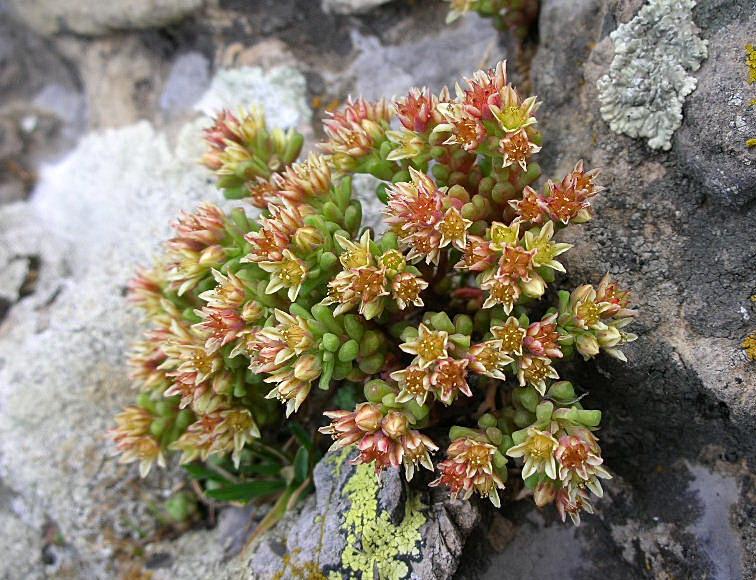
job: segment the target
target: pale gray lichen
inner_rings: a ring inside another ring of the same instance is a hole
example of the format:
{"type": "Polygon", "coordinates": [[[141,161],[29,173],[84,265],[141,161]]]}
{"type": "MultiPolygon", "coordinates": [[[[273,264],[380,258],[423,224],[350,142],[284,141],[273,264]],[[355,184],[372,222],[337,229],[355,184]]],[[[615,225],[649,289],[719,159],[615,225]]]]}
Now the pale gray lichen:
{"type": "Polygon", "coordinates": [[[670,150],[672,136],[682,122],[682,108],[685,97],[695,89],[697,80],[688,73],[697,70],[707,55],[707,42],[699,37],[692,15],[695,0],[649,0],[632,20],[619,26],[611,35],[614,45],[615,55],[608,73],[598,80],[600,112],[613,131],[633,137],[646,138],[651,148],[670,150]]]}

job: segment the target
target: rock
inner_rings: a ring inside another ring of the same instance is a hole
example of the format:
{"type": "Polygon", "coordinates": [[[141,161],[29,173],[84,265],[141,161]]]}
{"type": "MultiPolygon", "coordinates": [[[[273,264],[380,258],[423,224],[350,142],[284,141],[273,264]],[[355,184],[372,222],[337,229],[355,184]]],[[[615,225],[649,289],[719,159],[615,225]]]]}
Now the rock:
{"type": "MultiPolygon", "coordinates": [[[[9,512],[0,498],[0,544],[34,555],[29,558],[30,574],[21,573],[15,559],[0,562],[0,577],[43,577],[45,558],[59,562],[49,573],[88,578],[135,574],[148,565],[166,564],[165,558],[149,552],[154,561],[133,560],[161,527],[153,511],[183,484],[178,469],[156,470],[141,481],[133,467],[120,465],[110,456],[105,434],[113,425],[113,415],[133,398],[125,367],[127,350],[141,328],[136,312],[125,302],[124,289],[136,266],[150,261],[178,211],[214,197],[210,174],[196,162],[202,122],[189,123],[172,147],[165,134],[144,121],[130,126],[88,134],[62,161],[42,168],[38,185],[29,201],[0,207],[0,298],[10,305],[0,328],[0,478],[18,509],[9,512]],[[60,531],[58,544],[52,543],[40,557],[42,524],[48,520],[60,531]]],[[[268,76],[259,69],[248,69],[254,82],[244,82],[244,70],[234,77],[249,90],[245,95],[280,105],[271,114],[271,123],[307,124],[309,118],[295,70],[268,76]]],[[[221,539],[190,559],[198,568],[218,570],[225,551],[221,539]]],[[[203,95],[203,100],[238,107],[238,95],[211,95],[203,95]]],[[[175,553],[196,548],[208,541],[183,537],[175,553]]]]}
{"type": "MultiPolygon", "coordinates": [[[[534,528],[529,510],[514,505],[503,512],[519,528],[500,559],[494,558],[480,577],[507,577],[502,564],[520,558],[513,576],[631,579],[649,577],[748,578],[755,565],[756,531],[743,523],[753,516],[753,476],[749,466],[756,457],[756,446],[750,434],[756,426],[756,367],[739,348],[742,337],[754,330],[753,267],[747,249],[756,247],[756,218],[753,202],[736,209],[728,202],[722,183],[714,187],[705,176],[716,170],[716,157],[705,170],[692,170],[693,157],[721,155],[737,175],[741,194],[753,172],[725,143],[738,107],[726,104],[736,87],[724,81],[736,72],[716,65],[732,53],[732,66],[745,66],[733,47],[750,31],[752,14],[740,2],[722,0],[693,12],[702,38],[710,43],[711,57],[696,74],[699,88],[689,96],[670,152],[652,152],[641,142],[612,132],[600,115],[597,81],[609,71],[614,55],[609,35],[622,22],[635,18],[640,2],[600,0],[544,0],[540,22],[541,43],[532,65],[534,92],[543,102],[538,118],[546,143],[539,157],[546,176],[559,179],[582,157],[589,167],[600,167],[606,190],[596,198],[594,220],[564,237],[576,246],[565,255],[568,276],[559,283],[564,289],[597,282],[606,270],[631,290],[641,313],[636,326],[641,336],[628,352],[628,365],[600,358],[596,364],[577,364],[568,372],[589,395],[586,402],[604,413],[600,437],[607,465],[615,477],[608,485],[605,499],[575,533],[554,522],[554,513],[547,510],[534,528]],[[712,124],[710,132],[721,136],[716,147],[693,136],[704,131],[704,119],[712,124]],[[580,35],[563,34],[565,29],[582,30],[580,35]],[[568,572],[550,575],[561,564],[568,572]],[[704,118],[701,111],[708,106],[713,114],[704,118]]],[[[743,69],[740,78],[744,97],[748,92],[743,69]]],[[[463,556],[463,566],[481,558],[463,556]]]]}
{"type": "Polygon", "coordinates": [[[258,66],[266,70],[279,66],[297,66],[297,60],[284,42],[276,38],[271,38],[250,46],[246,46],[239,41],[223,48],[216,60],[221,68],[233,68],[258,66]]]}
{"type": "Polygon", "coordinates": [[[715,200],[733,206],[742,207],[756,198],[756,159],[744,142],[756,134],[756,109],[750,103],[756,96],[756,88],[747,84],[747,68],[744,63],[744,47],[756,37],[756,13],[751,12],[747,20],[740,20],[722,27],[709,41],[709,58],[701,69],[698,87],[688,100],[685,110],[686,121],[677,135],[675,147],[682,165],[688,169],[695,179],[704,185],[715,200]]]}
{"type": "Polygon", "coordinates": [[[348,14],[359,14],[367,12],[379,6],[389,2],[392,0],[322,0],[322,8],[325,13],[348,14]]]}
{"type": "Polygon", "coordinates": [[[315,497],[307,500],[296,517],[289,517],[264,538],[249,559],[248,572],[253,578],[288,577],[318,573],[332,577],[371,577],[375,570],[380,578],[429,580],[451,578],[455,571],[466,538],[479,522],[479,513],[473,503],[450,500],[445,493],[426,497],[407,487],[398,470],[387,470],[377,479],[372,466],[352,466],[348,459],[355,455],[347,450],[327,454],[314,471],[315,497]]]}
{"type": "Polygon", "coordinates": [[[165,84],[160,100],[160,107],[169,115],[174,115],[191,109],[196,102],[200,99],[207,89],[210,81],[209,74],[209,60],[203,55],[196,52],[189,52],[176,58],[165,84]]]}
{"type": "MultiPolygon", "coordinates": [[[[497,35],[490,23],[473,14],[448,26],[443,23],[443,19],[401,22],[383,34],[385,38],[395,41],[389,45],[376,36],[366,36],[356,30],[352,32],[352,41],[356,49],[357,56],[349,68],[339,76],[341,81],[354,78],[354,84],[348,92],[370,99],[386,98],[402,96],[413,86],[426,86],[437,92],[444,85],[451,86],[464,75],[470,75],[474,70],[494,64],[503,57],[497,50],[497,35]]],[[[446,9],[441,4],[438,9],[446,9]]]]}
{"type": "Polygon", "coordinates": [[[84,124],[84,102],[77,85],[78,80],[67,61],[47,43],[23,26],[6,17],[0,20],[0,205],[24,199],[33,185],[36,166],[59,150],[71,146],[74,139],[80,134],[84,124]]]}
{"type": "Polygon", "coordinates": [[[234,108],[240,105],[249,106],[253,104],[260,104],[265,112],[270,127],[280,126],[285,128],[306,125],[310,119],[310,110],[305,99],[306,83],[301,73],[290,67],[275,67],[266,72],[257,67],[242,67],[237,69],[225,69],[218,72],[213,79],[208,90],[195,106],[196,110],[211,116],[223,108],[234,108]]]}
{"type": "Polygon", "coordinates": [[[8,0],[7,4],[17,17],[39,33],[45,35],[51,35],[63,32],[71,32],[84,35],[103,35],[115,30],[144,29],[164,26],[186,17],[202,7],[204,0],[134,0],[127,3],[111,2],[100,2],[93,0],[8,0]]]}

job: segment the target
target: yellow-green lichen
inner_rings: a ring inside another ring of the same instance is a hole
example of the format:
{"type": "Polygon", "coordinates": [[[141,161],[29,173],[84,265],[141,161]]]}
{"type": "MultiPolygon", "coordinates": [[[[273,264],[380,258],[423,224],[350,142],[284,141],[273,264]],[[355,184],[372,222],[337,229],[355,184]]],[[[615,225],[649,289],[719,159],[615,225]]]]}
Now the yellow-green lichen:
{"type": "Polygon", "coordinates": [[[326,462],[333,467],[334,478],[337,479],[341,476],[341,470],[344,463],[350,454],[354,447],[352,446],[348,446],[341,449],[334,453],[330,454],[326,457],[326,462]]]}
{"type": "MultiPolygon", "coordinates": [[[[756,47],[750,43],[745,46],[746,56],[746,63],[748,67],[748,83],[752,84],[756,83],[756,47]]],[[[746,147],[756,147],[756,138],[751,138],[746,141],[746,147]]],[[[756,98],[750,102],[751,106],[756,106],[756,98]]]]}
{"type": "Polygon", "coordinates": [[[749,78],[748,80],[749,84],[756,83],[756,48],[751,44],[747,44],[745,48],[746,52],[746,63],[748,67],[749,71],[749,78]]]}
{"type": "Polygon", "coordinates": [[[745,338],[741,344],[747,355],[750,359],[756,361],[756,332],[755,332],[745,338]]]}
{"type": "MultiPolygon", "coordinates": [[[[366,465],[359,465],[341,493],[350,499],[350,508],[345,512],[342,528],[347,534],[346,545],[342,554],[341,562],[343,570],[352,572],[363,580],[378,580],[382,579],[399,580],[408,576],[410,571],[406,560],[418,558],[421,539],[420,528],[425,522],[424,506],[417,494],[411,494],[405,504],[405,511],[403,519],[398,525],[393,524],[387,512],[379,512],[378,505],[379,482],[372,466],[366,465]]],[[[341,579],[341,575],[332,571],[329,575],[329,580],[341,579]]]]}

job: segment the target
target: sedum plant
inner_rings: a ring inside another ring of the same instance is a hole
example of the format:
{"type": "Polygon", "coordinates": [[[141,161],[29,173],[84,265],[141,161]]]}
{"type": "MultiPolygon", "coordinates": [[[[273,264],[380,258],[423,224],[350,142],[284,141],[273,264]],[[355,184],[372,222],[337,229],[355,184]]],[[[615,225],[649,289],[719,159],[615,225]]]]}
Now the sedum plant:
{"type": "Polygon", "coordinates": [[[591,496],[602,496],[601,479],[609,478],[595,433],[601,421],[601,411],[584,408],[579,390],[563,376],[563,361],[606,354],[625,361],[621,346],[637,338],[624,329],[637,313],[629,308],[629,295],[606,276],[597,286],[583,285],[571,291],[555,289],[558,276],[566,271],[560,259],[573,246],[559,240],[563,229],[591,220],[590,199],[600,191],[595,170],[587,171],[580,161],[563,179],[536,184],[542,172],[533,158],[541,148],[536,97],[522,98],[508,81],[504,62],[490,70],[477,72],[454,94],[417,89],[392,103],[354,100],[325,120],[321,151],[297,162],[303,139],[294,131],[269,130],[260,111],[221,112],[206,133],[208,151],[202,162],[214,171],[224,196],[247,203],[226,212],[209,203],[179,217],[163,254],[151,268],[140,271],[130,287],[131,299],[144,311],[149,327],[130,359],[139,393],[136,404],[119,415],[112,435],[123,462],[138,461],[143,475],[172,451],[215,500],[244,500],[264,496],[276,499],[265,525],[269,525],[310,488],[312,468],[330,436],[333,448],[355,447],[354,464],[372,464],[377,471],[403,467],[407,481],[427,469],[421,479],[465,499],[477,493],[497,505],[510,475],[523,480],[508,487],[579,522],[581,511],[591,511],[591,496]],[[369,174],[378,180],[375,193],[383,204],[384,230],[363,227],[361,204],[352,190],[352,175],[369,174]]]}

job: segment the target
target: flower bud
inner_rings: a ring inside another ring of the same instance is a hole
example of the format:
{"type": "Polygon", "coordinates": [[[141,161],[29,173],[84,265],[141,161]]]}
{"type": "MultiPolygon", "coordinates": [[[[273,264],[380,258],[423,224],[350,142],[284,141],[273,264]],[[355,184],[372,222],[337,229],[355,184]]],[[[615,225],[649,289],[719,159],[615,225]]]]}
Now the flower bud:
{"type": "Polygon", "coordinates": [[[554,501],[556,494],[556,489],[553,483],[549,480],[545,480],[537,485],[534,491],[534,502],[539,507],[543,507],[554,501]]]}
{"type": "Polygon", "coordinates": [[[408,418],[404,413],[396,411],[390,411],[383,419],[381,426],[385,434],[393,439],[398,439],[407,433],[408,423],[408,418]]]}
{"type": "Polygon", "coordinates": [[[396,273],[403,272],[406,266],[406,261],[402,253],[394,249],[390,249],[383,253],[380,258],[380,262],[389,272],[396,273]]]}
{"type": "Polygon", "coordinates": [[[380,405],[368,403],[364,403],[358,407],[355,413],[355,423],[360,429],[366,432],[374,432],[380,427],[383,416],[380,405]]]}
{"type": "Polygon", "coordinates": [[[607,329],[596,332],[596,337],[600,346],[603,347],[612,347],[617,345],[621,341],[622,337],[621,333],[615,326],[609,326],[607,329]]]}
{"type": "Polygon", "coordinates": [[[319,359],[317,356],[310,354],[300,356],[294,366],[294,377],[302,381],[311,381],[321,374],[321,364],[319,359]]]}
{"type": "Polygon", "coordinates": [[[533,298],[540,298],[545,292],[546,284],[543,278],[535,272],[531,274],[531,278],[527,282],[523,281],[520,281],[520,287],[524,295],[533,298]]]}
{"type": "Polygon", "coordinates": [[[576,343],[577,349],[583,356],[588,358],[595,356],[599,353],[599,343],[595,336],[591,334],[580,334],[577,338],[576,343]]]}
{"type": "Polygon", "coordinates": [[[219,245],[210,245],[201,252],[198,262],[201,265],[211,267],[221,266],[226,260],[226,254],[224,249],[219,245]]]}
{"type": "Polygon", "coordinates": [[[252,323],[258,321],[262,317],[263,313],[263,309],[260,304],[253,300],[248,302],[243,306],[242,311],[242,317],[245,322],[252,323]]]}
{"type": "Polygon", "coordinates": [[[306,254],[316,250],[324,244],[324,238],[321,232],[317,229],[311,226],[305,226],[298,229],[294,236],[294,242],[297,249],[306,254]]]}

